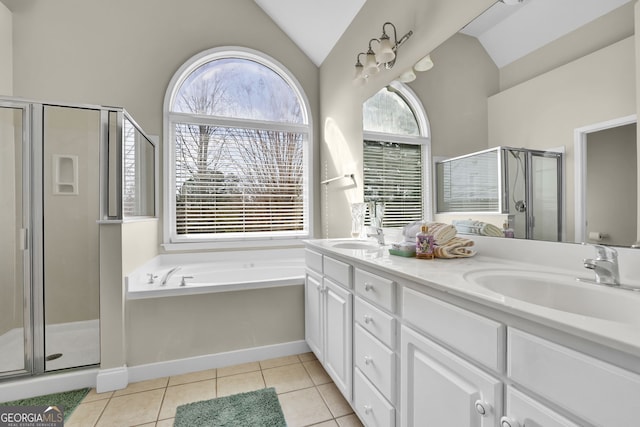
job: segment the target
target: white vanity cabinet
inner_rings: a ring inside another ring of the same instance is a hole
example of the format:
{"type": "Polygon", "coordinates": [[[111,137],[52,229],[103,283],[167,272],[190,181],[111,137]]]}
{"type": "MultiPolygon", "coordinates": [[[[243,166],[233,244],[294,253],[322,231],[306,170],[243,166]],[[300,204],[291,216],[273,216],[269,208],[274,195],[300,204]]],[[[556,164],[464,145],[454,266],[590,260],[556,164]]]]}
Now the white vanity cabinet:
{"type": "Polygon", "coordinates": [[[396,287],[395,281],[356,267],[355,272],[355,287],[354,344],[354,393],[353,406],[363,423],[369,427],[380,426],[391,427],[395,425],[396,412],[395,408],[397,391],[397,370],[395,346],[396,322],[394,314],[396,287]]]}
{"type": "Polygon", "coordinates": [[[502,359],[499,354],[504,350],[504,325],[407,288],[403,288],[403,325],[401,329],[401,427],[441,426],[478,427],[496,426],[502,414],[503,381],[498,377],[502,359]],[[428,337],[435,337],[441,342],[457,350],[491,369],[481,369],[428,337]]]}
{"type": "Polygon", "coordinates": [[[305,287],[305,337],[309,346],[347,400],[351,400],[352,392],[352,333],[353,321],[352,268],[349,264],[312,251],[306,250],[307,268],[305,287]]]}

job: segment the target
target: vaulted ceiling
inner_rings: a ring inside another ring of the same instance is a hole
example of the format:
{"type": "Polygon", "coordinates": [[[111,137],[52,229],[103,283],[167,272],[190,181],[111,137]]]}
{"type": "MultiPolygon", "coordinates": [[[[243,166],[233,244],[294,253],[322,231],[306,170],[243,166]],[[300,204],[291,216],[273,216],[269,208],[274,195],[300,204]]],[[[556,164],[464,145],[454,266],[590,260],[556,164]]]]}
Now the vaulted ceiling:
{"type": "MultiPolygon", "coordinates": [[[[632,0],[502,0],[497,2],[483,14],[463,29],[464,33],[478,38],[498,67],[502,67],[632,0]]],[[[367,0],[254,0],[306,54],[319,67],[367,0]]]]}

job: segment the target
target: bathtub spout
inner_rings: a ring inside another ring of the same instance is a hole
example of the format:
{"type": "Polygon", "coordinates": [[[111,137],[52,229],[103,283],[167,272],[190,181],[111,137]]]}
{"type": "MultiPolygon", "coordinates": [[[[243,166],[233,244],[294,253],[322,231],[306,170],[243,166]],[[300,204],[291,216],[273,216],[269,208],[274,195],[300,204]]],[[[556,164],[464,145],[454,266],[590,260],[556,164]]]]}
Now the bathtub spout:
{"type": "Polygon", "coordinates": [[[178,271],[178,270],[182,268],[180,266],[176,266],[168,271],[162,278],[161,283],[161,285],[166,285],[167,282],[174,273],[178,271]]]}

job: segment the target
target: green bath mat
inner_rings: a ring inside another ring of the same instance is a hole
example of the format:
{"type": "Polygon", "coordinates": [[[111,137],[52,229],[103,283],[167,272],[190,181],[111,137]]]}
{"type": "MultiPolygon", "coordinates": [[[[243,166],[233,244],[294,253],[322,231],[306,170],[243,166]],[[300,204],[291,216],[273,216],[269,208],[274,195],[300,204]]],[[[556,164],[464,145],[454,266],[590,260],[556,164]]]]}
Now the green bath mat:
{"type": "Polygon", "coordinates": [[[274,388],[267,388],[250,392],[237,394],[220,398],[181,405],[177,409],[173,427],[286,427],[285,419],[274,388]]]}
{"type": "Polygon", "coordinates": [[[90,390],[89,388],[85,388],[66,392],[57,393],[12,401],[8,402],[0,403],[0,406],[55,406],[63,408],[64,412],[64,419],[67,420],[74,410],[80,403],[90,390]]]}

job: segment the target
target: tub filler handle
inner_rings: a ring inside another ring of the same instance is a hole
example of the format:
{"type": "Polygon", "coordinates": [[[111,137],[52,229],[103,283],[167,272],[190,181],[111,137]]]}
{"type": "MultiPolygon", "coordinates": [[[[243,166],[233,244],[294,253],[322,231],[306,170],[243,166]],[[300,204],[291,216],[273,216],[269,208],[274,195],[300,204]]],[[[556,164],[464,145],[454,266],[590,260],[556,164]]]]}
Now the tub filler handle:
{"type": "Polygon", "coordinates": [[[185,279],[191,279],[195,277],[193,276],[182,276],[180,284],[181,288],[182,287],[186,286],[187,283],[185,279]]]}

